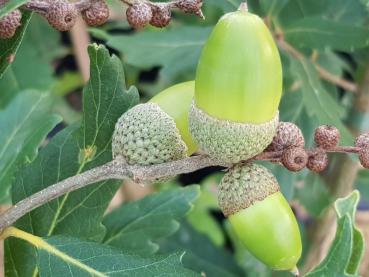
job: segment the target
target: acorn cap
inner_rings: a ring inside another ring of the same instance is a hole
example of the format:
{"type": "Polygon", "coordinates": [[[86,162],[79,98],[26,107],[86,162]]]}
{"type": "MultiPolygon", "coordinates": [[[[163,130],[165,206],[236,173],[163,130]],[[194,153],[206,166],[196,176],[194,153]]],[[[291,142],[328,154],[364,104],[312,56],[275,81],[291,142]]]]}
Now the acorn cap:
{"type": "Polygon", "coordinates": [[[45,16],[51,26],[60,31],[69,31],[74,25],[77,19],[78,15],[78,11],[73,3],[68,2],[70,1],[64,0],[59,0],[57,1],[49,1],[49,8],[45,16]]]}
{"type": "Polygon", "coordinates": [[[112,147],[113,157],[121,156],[130,164],[149,165],[162,163],[177,160],[186,157],[187,146],[182,139],[173,119],[167,114],[155,103],[147,103],[138,105],[129,110],[121,116],[116,124],[112,142],[112,147]]]}
{"type": "Polygon", "coordinates": [[[219,205],[222,210],[224,215],[227,217],[251,206],[257,201],[261,201],[270,195],[279,191],[279,186],[277,181],[271,172],[261,165],[253,164],[237,164],[226,173],[220,183],[218,194],[218,199],[219,205]]]}
{"type": "Polygon", "coordinates": [[[128,23],[133,27],[133,28],[138,29],[145,27],[150,21],[151,20],[153,15],[151,7],[147,4],[145,3],[135,3],[126,10],[126,15],[128,23]]]}
{"type": "Polygon", "coordinates": [[[207,114],[207,113],[196,107],[195,103],[192,103],[190,114],[190,130],[195,142],[199,145],[200,149],[207,153],[210,157],[226,163],[236,163],[242,160],[248,159],[262,152],[272,141],[278,125],[279,113],[277,112],[273,119],[267,122],[260,124],[239,123],[226,120],[220,120],[207,114]]]}
{"type": "MultiPolygon", "coordinates": [[[[0,39],[8,39],[14,36],[15,33],[17,29],[21,24],[21,19],[22,15],[20,11],[17,9],[0,18],[0,39]]],[[[2,6],[0,1],[0,7],[2,6]]]]}

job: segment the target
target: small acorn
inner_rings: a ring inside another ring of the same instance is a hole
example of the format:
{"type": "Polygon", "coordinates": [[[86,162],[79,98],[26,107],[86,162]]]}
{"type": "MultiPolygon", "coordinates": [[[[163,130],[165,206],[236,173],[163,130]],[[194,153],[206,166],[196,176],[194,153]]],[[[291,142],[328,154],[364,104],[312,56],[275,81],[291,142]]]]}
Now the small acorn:
{"type": "Polygon", "coordinates": [[[213,158],[226,163],[236,163],[250,158],[262,152],[272,141],[277,129],[279,118],[278,107],[282,91],[282,70],[280,57],[272,36],[261,18],[256,15],[250,13],[242,7],[238,11],[226,14],[217,23],[203,49],[196,72],[194,101],[190,113],[190,131],[197,145],[206,153],[213,158]]]}
{"type": "Polygon", "coordinates": [[[21,20],[22,16],[21,12],[17,9],[11,12],[0,18],[0,39],[8,39],[13,37],[17,29],[21,24],[21,20]]]}
{"type": "Polygon", "coordinates": [[[108,21],[109,17],[109,8],[105,1],[103,0],[95,0],[91,2],[91,6],[88,9],[81,12],[83,18],[86,23],[90,26],[98,26],[102,25],[108,21]]]}
{"type": "Polygon", "coordinates": [[[369,169],[369,148],[367,147],[362,148],[359,152],[359,159],[361,164],[364,168],[369,169]]]}
{"type": "Polygon", "coordinates": [[[140,29],[146,26],[151,20],[153,16],[152,10],[150,6],[148,4],[144,3],[137,3],[133,5],[132,5],[126,10],[126,14],[127,20],[132,27],[136,29],[140,29]]]}
{"type": "Polygon", "coordinates": [[[308,155],[304,149],[300,147],[291,147],[289,148],[284,150],[282,154],[282,158],[281,159],[282,163],[288,170],[296,172],[301,170],[305,168],[307,164],[308,160],[308,155]]]}
{"type": "Polygon", "coordinates": [[[360,135],[356,138],[355,145],[357,147],[364,148],[369,147],[369,133],[364,133],[360,135]]]}
{"type": "Polygon", "coordinates": [[[162,163],[181,159],[193,153],[196,149],[188,130],[188,113],[194,92],[194,82],[186,82],[171,87],[163,91],[158,94],[146,104],[140,104],[132,108],[122,115],[116,124],[112,142],[112,150],[114,158],[120,156],[126,160],[128,164],[149,165],[162,163]]]}
{"type": "Polygon", "coordinates": [[[168,26],[171,20],[171,10],[169,6],[165,4],[161,3],[159,3],[154,7],[152,7],[152,11],[153,15],[150,21],[150,25],[154,26],[155,27],[162,28],[168,26]]]}
{"type": "Polygon", "coordinates": [[[71,3],[67,0],[58,0],[54,1],[49,1],[49,6],[47,11],[44,15],[47,20],[51,26],[60,31],[69,31],[74,25],[77,19],[78,15],[78,11],[73,3],[71,3]]]}
{"type": "Polygon", "coordinates": [[[299,147],[303,148],[305,145],[304,137],[302,133],[300,128],[296,125],[290,122],[280,122],[277,128],[276,134],[273,139],[272,143],[268,146],[268,151],[281,151],[287,148],[292,147],[299,147]]]}
{"type": "Polygon", "coordinates": [[[323,125],[318,127],[315,131],[314,141],[318,147],[328,150],[331,149],[335,147],[339,144],[340,138],[340,133],[338,129],[336,127],[328,125],[323,125]]]}
{"type": "Polygon", "coordinates": [[[319,152],[309,157],[308,160],[306,167],[310,170],[317,173],[324,171],[327,168],[328,164],[328,156],[326,152],[319,152]]]}
{"type": "Polygon", "coordinates": [[[302,248],[299,228],[294,215],[288,203],[279,190],[279,186],[274,176],[267,169],[262,166],[254,164],[238,164],[229,170],[223,178],[220,184],[218,194],[218,202],[224,214],[229,220],[236,234],[250,252],[268,266],[276,270],[285,270],[296,271],[296,265],[301,255],[302,248]]]}

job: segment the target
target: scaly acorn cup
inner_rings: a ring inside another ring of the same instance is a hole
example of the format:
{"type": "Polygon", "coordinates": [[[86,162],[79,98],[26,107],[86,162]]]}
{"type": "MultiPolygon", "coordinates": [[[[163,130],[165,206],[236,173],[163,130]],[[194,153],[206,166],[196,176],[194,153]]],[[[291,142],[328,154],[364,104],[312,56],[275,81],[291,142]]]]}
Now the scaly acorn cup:
{"type": "Polygon", "coordinates": [[[262,166],[254,164],[238,164],[229,170],[223,178],[219,186],[218,199],[219,204],[225,216],[227,216],[237,236],[252,254],[268,266],[276,270],[288,270],[294,273],[298,272],[296,265],[300,258],[302,249],[301,240],[299,229],[296,219],[288,203],[279,190],[279,186],[276,179],[267,169],[262,166]]]}
{"type": "Polygon", "coordinates": [[[137,105],[122,115],[116,124],[112,142],[112,150],[114,158],[121,156],[130,164],[149,165],[162,163],[181,159],[191,154],[196,150],[196,146],[193,142],[188,130],[188,113],[194,92],[194,82],[186,82],[169,88],[156,95],[149,103],[137,105]]]}
{"type": "Polygon", "coordinates": [[[278,123],[278,106],[280,101],[282,89],[282,70],[280,58],[277,48],[268,29],[260,18],[256,15],[249,13],[242,4],[238,11],[226,14],[218,22],[203,49],[197,69],[195,84],[195,95],[190,114],[190,131],[199,147],[212,157],[225,162],[235,163],[241,160],[250,158],[263,151],[271,142],[275,134],[278,123]]]}

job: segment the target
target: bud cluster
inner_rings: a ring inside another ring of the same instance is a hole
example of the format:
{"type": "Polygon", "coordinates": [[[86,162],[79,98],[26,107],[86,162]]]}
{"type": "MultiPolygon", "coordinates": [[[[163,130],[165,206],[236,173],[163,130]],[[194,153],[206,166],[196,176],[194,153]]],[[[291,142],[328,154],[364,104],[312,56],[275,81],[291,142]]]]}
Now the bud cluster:
{"type": "Polygon", "coordinates": [[[323,172],[327,167],[329,162],[327,152],[354,153],[358,153],[361,165],[366,168],[369,168],[369,133],[365,133],[357,137],[354,147],[339,147],[340,137],[340,132],[336,127],[327,125],[320,126],[315,130],[314,139],[316,148],[309,150],[304,150],[304,138],[302,132],[295,124],[287,122],[280,122],[275,136],[272,142],[260,157],[262,159],[272,157],[271,161],[279,162],[290,171],[299,171],[305,168],[305,167],[314,172],[323,172]]]}
{"type": "MultiPolygon", "coordinates": [[[[109,8],[105,0],[80,0],[75,2],[67,0],[30,0],[20,8],[33,11],[43,16],[48,21],[51,26],[60,31],[68,31],[73,27],[78,17],[82,16],[83,20],[90,26],[99,26],[105,23],[109,18],[109,8]]],[[[178,9],[184,12],[194,14],[203,17],[201,9],[203,0],[175,0],[170,2],[156,3],[145,0],[139,0],[135,1],[127,0],[120,0],[129,6],[126,12],[127,20],[133,28],[139,29],[149,24],[156,27],[162,28],[167,26],[170,22],[172,17],[171,12],[172,9],[178,9]]],[[[0,18],[0,39],[8,39],[13,37],[17,29],[21,24],[21,19],[22,15],[19,9],[17,9],[0,18]]],[[[10,0],[0,0],[0,7],[3,5],[10,0]]]]}

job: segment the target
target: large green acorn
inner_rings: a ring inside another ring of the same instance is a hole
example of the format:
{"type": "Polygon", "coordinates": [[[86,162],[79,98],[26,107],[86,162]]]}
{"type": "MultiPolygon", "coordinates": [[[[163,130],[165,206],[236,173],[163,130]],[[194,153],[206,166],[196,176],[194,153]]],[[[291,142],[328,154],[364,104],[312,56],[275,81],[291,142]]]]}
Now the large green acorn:
{"type": "Polygon", "coordinates": [[[198,65],[195,83],[195,95],[190,114],[190,130],[196,142],[200,148],[211,156],[220,160],[234,163],[251,157],[261,152],[270,144],[276,131],[278,120],[278,106],[280,101],[282,89],[282,70],[280,58],[277,48],[271,34],[261,18],[248,12],[243,3],[238,11],[226,14],[219,20],[204,47],[198,65]]]}
{"type": "Polygon", "coordinates": [[[254,164],[238,164],[229,170],[222,179],[219,189],[218,196],[218,202],[225,216],[227,216],[237,236],[254,256],[270,267],[276,270],[288,270],[296,273],[297,269],[296,265],[301,255],[302,248],[299,228],[295,217],[288,203],[279,190],[279,186],[276,179],[267,169],[262,166],[254,164]]]}
{"type": "Polygon", "coordinates": [[[194,82],[188,82],[173,86],[157,94],[150,102],[138,105],[129,110],[121,116],[116,124],[112,142],[112,150],[114,158],[120,156],[126,160],[128,164],[148,165],[157,164],[181,159],[193,153],[196,149],[195,145],[188,130],[188,114],[193,96],[194,92],[194,82]]]}

